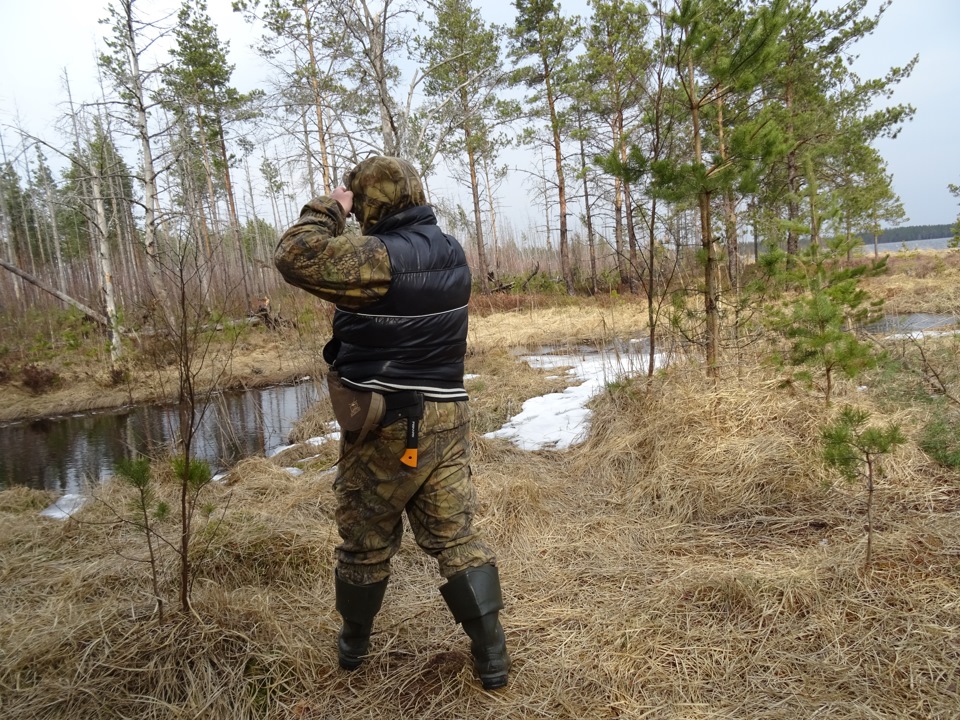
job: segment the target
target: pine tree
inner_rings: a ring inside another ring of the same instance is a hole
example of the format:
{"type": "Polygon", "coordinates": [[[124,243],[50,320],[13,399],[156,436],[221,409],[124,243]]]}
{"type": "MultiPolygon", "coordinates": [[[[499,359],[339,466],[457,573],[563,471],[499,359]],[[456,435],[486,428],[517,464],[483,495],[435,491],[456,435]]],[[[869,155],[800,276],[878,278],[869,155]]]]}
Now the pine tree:
{"type": "Polygon", "coordinates": [[[886,271],[886,257],[867,264],[850,265],[843,262],[852,242],[840,237],[826,241],[826,247],[812,245],[794,257],[775,247],[761,262],[771,274],[785,284],[788,293],[770,313],[770,326],[788,342],[785,352],[775,354],[774,358],[781,367],[793,369],[791,378],[812,385],[816,384],[816,371],[822,372],[825,404],[830,404],[836,375],[840,373],[852,378],[876,365],[877,355],[870,344],[856,335],[856,330],[863,325],[876,320],[883,300],[872,300],[860,284],[863,278],[879,275],[886,271]]]}
{"type": "MultiPolygon", "coordinates": [[[[585,53],[578,61],[582,101],[596,114],[604,126],[610,154],[622,164],[627,161],[629,132],[635,130],[638,135],[645,130],[644,123],[635,128],[637,117],[645,108],[646,80],[651,63],[651,50],[645,40],[649,14],[643,6],[632,2],[614,2],[610,0],[592,0],[593,11],[585,37],[585,53]]],[[[623,174],[614,174],[613,202],[614,218],[614,239],[618,270],[622,281],[627,281],[634,291],[639,268],[638,249],[634,216],[635,200],[631,192],[632,186],[623,174]],[[629,248],[624,250],[624,214],[629,248]]]]}
{"type": "Polygon", "coordinates": [[[784,0],[771,0],[769,4],[743,10],[739,3],[726,0],[686,0],[676,2],[667,24],[673,31],[673,62],[690,122],[691,161],[678,167],[673,161],[657,162],[652,167],[658,192],[675,201],[695,198],[698,207],[704,272],[703,296],[706,319],[704,337],[708,375],[716,376],[720,335],[720,287],[717,244],[712,225],[713,197],[736,184],[751,184],[758,168],[767,165],[779,149],[779,140],[774,127],[763,117],[751,117],[733,129],[721,140],[724,125],[717,108],[730,97],[753,95],[777,62],[776,41],[785,21],[784,0]],[[717,150],[724,142],[728,150],[722,153],[717,150]]]}
{"type": "Polygon", "coordinates": [[[263,94],[258,91],[242,94],[230,84],[234,67],[228,60],[229,42],[221,42],[207,13],[205,0],[186,0],[179,11],[177,24],[173,32],[177,44],[170,50],[175,62],[165,72],[166,103],[183,122],[192,119],[206,177],[207,192],[214,223],[218,220],[216,184],[221,183],[228,210],[229,225],[239,256],[246,296],[251,296],[247,281],[248,264],[243,257],[238,214],[230,169],[234,159],[227,149],[226,128],[231,123],[250,119],[256,115],[256,103],[263,94]]]}
{"type": "Polygon", "coordinates": [[[547,145],[553,154],[559,215],[559,247],[562,273],[567,293],[572,295],[575,291],[568,236],[568,203],[563,142],[568,130],[568,116],[564,109],[569,96],[569,85],[573,51],[579,40],[580,27],[578,18],[567,18],[561,15],[559,4],[551,0],[513,0],[518,13],[516,23],[511,32],[511,57],[518,66],[514,79],[534,92],[526,99],[530,115],[544,119],[547,125],[547,145]]]}
{"type": "Polygon", "coordinates": [[[489,292],[489,268],[483,229],[479,167],[483,158],[493,161],[500,143],[492,136],[493,128],[509,111],[509,106],[498,101],[498,91],[504,83],[504,73],[500,59],[501,33],[495,28],[487,26],[470,0],[443,0],[435,7],[436,17],[426,25],[428,33],[421,38],[422,60],[426,68],[425,93],[441,109],[446,108],[449,125],[458,131],[458,138],[451,137],[443,147],[444,154],[454,163],[465,154],[473,209],[473,231],[476,240],[480,281],[483,292],[489,292]]]}
{"type": "Polygon", "coordinates": [[[855,50],[856,43],[876,28],[888,4],[883,4],[874,16],[866,15],[867,0],[852,0],[835,9],[817,10],[815,0],[802,0],[790,4],[787,23],[781,45],[781,61],[771,74],[768,88],[779,99],[771,107],[785,133],[788,147],[780,180],[784,183],[786,249],[791,255],[798,252],[800,235],[816,230],[814,217],[804,219],[801,207],[804,197],[815,199],[816,195],[804,189],[809,184],[829,186],[829,177],[820,175],[830,153],[857,152],[857,143],[868,144],[877,137],[896,134],[900,125],[912,116],[913,108],[903,105],[875,108],[881,98],[890,94],[894,86],[910,74],[916,61],[916,56],[903,67],[891,69],[883,78],[862,80],[851,71],[848,60],[855,50]]]}

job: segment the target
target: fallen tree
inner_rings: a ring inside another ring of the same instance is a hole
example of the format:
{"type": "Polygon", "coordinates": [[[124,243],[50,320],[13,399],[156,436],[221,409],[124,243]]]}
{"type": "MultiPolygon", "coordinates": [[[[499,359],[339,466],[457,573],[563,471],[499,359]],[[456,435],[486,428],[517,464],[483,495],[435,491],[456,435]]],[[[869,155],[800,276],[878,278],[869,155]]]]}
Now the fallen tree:
{"type": "Polygon", "coordinates": [[[70,306],[75,308],[91,319],[108,329],[112,329],[108,319],[103,315],[82,303],[51,286],[27,272],[0,258],[0,266],[60,300],[70,306]]]}

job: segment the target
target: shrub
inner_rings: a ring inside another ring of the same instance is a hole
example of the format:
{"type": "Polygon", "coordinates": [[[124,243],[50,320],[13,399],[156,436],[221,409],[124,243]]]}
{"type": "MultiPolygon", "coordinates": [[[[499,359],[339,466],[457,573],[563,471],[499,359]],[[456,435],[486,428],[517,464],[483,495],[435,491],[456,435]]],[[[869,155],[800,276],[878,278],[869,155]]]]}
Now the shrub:
{"type": "Polygon", "coordinates": [[[56,388],[60,386],[62,379],[60,375],[55,371],[49,368],[33,363],[24,367],[22,371],[22,376],[23,384],[34,394],[38,395],[56,388]]]}
{"type": "Polygon", "coordinates": [[[109,383],[110,387],[116,387],[122,385],[130,379],[129,369],[123,365],[117,365],[112,367],[109,373],[109,383]]]}
{"type": "Polygon", "coordinates": [[[957,413],[949,414],[944,410],[940,410],[923,429],[919,443],[922,450],[937,462],[944,466],[960,470],[960,417],[957,413]]]}

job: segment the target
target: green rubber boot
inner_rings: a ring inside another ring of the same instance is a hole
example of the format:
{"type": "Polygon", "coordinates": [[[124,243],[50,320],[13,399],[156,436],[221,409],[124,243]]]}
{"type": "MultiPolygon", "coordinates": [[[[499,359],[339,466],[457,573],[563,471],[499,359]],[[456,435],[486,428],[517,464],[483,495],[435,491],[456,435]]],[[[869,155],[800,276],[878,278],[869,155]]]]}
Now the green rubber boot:
{"type": "Polygon", "coordinates": [[[369,649],[369,642],[375,616],[380,610],[387,586],[388,579],[369,585],[353,585],[335,576],[336,608],[343,619],[343,625],[338,638],[339,664],[344,670],[353,671],[361,665],[369,649]]]}
{"type": "Polygon", "coordinates": [[[491,564],[456,572],[440,590],[456,621],[460,623],[471,640],[471,649],[474,659],[474,666],[485,690],[504,688],[508,682],[508,674],[511,664],[507,651],[504,633],[497,614],[503,607],[502,597],[497,568],[491,564]]]}

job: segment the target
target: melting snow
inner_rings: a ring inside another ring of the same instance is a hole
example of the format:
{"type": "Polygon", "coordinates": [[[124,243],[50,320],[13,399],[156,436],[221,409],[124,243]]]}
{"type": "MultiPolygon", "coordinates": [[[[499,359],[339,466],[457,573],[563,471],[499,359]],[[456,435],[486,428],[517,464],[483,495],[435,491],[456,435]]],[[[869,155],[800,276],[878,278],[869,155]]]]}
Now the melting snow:
{"type": "MultiPolygon", "coordinates": [[[[582,381],[561,392],[533,398],[524,402],[520,413],[511,418],[501,429],[485,434],[486,438],[504,438],[510,440],[519,448],[530,451],[544,449],[565,449],[586,439],[589,430],[592,413],[586,406],[589,400],[601,391],[606,384],[619,378],[642,372],[640,365],[646,364],[645,356],[610,354],[600,354],[585,356],[533,356],[521,358],[534,367],[545,368],[572,367],[567,372],[571,379],[582,381]]],[[[657,366],[663,362],[657,357],[657,366]]]]}
{"type": "Polygon", "coordinates": [[[59,498],[51,505],[39,513],[42,516],[50,518],[64,520],[70,517],[80,509],[86,503],[86,498],[78,494],[65,494],[59,498]]]}

